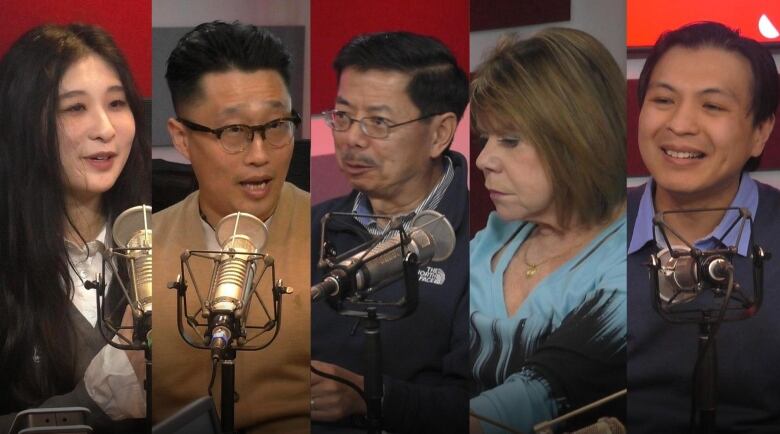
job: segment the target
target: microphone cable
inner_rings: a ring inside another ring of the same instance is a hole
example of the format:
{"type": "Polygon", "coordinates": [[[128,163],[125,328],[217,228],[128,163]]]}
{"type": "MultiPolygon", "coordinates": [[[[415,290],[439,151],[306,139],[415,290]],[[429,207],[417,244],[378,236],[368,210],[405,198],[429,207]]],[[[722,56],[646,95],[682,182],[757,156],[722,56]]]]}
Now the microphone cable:
{"type": "Polygon", "coordinates": [[[213,395],[212,391],[215,380],[216,374],[216,368],[218,364],[218,359],[214,357],[212,359],[211,375],[209,384],[208,389],[208,394],[209,396],[213,396],[213,395]]]}
{"type": "Polygon", "coordinates": [[[310,365],[310,371],[315,374],[322,377],[332,380],[345,385],[357,392],[366,405],[368,407],[368,403],[363,390],[356,384],[344,378],[334,375],[323,372],[310,365]]]}

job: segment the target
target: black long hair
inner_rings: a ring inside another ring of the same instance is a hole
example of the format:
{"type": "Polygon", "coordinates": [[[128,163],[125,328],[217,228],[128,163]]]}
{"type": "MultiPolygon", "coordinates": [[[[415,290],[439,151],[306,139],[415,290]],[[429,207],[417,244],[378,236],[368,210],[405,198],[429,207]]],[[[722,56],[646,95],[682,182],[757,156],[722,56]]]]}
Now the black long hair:
{"type": "Polygon", "coordinates": [[[14,411],[36,405],[52,395],[69,392],[78,382],[76,344],[70,308],[73,291],[64,240],[66,213],[63,168],[60,160],[57,127],[58,92],[63,75],[76,61],[88,55],[97,55],[113,67],[122,84],[136,124],[136,132],[127,162],[113,187],[102,195],[103,212],[108,220],[131,206],[150,202],[150,141],[144,120],[142,100],[136,88],[126,61],[112,39],[104,30],[92,25],[71,24],[67,25],[43,25],[28,31],[15,42],[0,62],[0,412],[14,411]]]}

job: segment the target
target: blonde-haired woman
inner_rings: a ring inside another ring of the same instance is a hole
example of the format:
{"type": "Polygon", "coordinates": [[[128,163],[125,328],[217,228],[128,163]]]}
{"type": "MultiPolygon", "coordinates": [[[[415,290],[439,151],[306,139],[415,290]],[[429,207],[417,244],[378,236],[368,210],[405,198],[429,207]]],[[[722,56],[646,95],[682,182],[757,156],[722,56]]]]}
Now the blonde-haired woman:
{"type": "MultiPolygon", "coordinates": [[[[547,29],[526,40],[504,38],[477,71],[471,87],[473,122],[486,141],[476,165],[484,173],[486,187],[497,209],[471,243],[470,344],[477,395],[471,400],[471,432],[504,432],[479,416],[527,433],[536,424],[625,388],[626,292],[625,151],[625,80],[615,61],[603,45],[584,32],[568,29],[547,29]]],[[[601,409],[611,416],[623,417],[624,409],[621,403],[601,409]]]]}

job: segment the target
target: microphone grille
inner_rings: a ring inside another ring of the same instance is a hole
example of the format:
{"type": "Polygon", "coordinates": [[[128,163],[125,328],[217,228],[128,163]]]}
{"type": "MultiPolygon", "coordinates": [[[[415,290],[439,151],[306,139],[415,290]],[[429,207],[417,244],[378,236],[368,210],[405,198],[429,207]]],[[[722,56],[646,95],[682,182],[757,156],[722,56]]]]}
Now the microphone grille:
{"type": "MultiPolygon", "coordinates": [[[[696,285],[699,279],[695,260],[690,256],[683,256],[673,257],[669,249],[664,248],[657,255],[660,265],[658,272],[659,291],[659,295],[661,299],[667,306],[686,303],[691,301],[696,297],[697,293],[696,285]]],[[[673,247],[675,253],[688,253],[684,249],[673,247]]]]}
{"type": "Polygon", "coordinates": [[[434,254],[433,261],[442,261],[448,258],[454,250],[456,239],[455,233],[450,223],[443,214],[431,210],[424,210],[417,214],[411,222],[412,230],[421,230],[430,235],[434,246],[434,254]]]}

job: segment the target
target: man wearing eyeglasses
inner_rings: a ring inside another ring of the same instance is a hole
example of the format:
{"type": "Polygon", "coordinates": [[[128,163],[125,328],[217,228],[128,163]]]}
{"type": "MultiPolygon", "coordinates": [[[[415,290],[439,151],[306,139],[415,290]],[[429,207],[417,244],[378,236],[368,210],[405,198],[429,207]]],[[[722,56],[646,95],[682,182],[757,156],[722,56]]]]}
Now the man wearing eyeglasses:
{"type": "MultiPolygon", "coordinates": [[[[154,330],[153,417],[156,422],[165,419],[193,400],[210,392],[213,368],[209,351],[190,347],[179,335],[176,292],[166,288],[182,271],[180,256],[186,250],[221,250],[213,229],[224,216],[240,211],[264,220],[268,228],[268,239],[261,251],[274,257],[275,275],[297,291],[282,297],[280,333],[268,347],[254,352],[237,351],[235,362],[235,427],[243,432],[284,433],[309,432],[309,301],[303,290],[309,283],[308,267],[310,202],[308,194],[285,181],[293,152],[295,129],[301,122],[293,107],[289,91],[290,56],[277,37],[257,26],[212,22],[197,26],[180,40],[168,59],[166,76],[176,113],[167,125],[174,147],[191,162],[200,189],[172,207],[154,215],[154,330]]],[[[213,261],[191,259],[192,276],[185,272],[188,281],[187,302],[190,316],[200,307],[195,286],[205,295],[211,281],[213,261]]],[[[252,300],[247,325],[264,325],[270,319],[266,311],[273,308],[270,270],[258,284],[259,300],[252,300]]],[[[269,342],[273,332],[268,332],[250,344],[257,345],[269,342]]],[[[221,374],[212,389],[220,391],[221,374]]],[[[197,339],[203,338],[185,327],[185,331],[197,339]]],[[[248,338],[257,333],[256,329],[247,331],[248,338]]],[[[218,405],[223,397],[214,393],[218,405]]]]}
{"type": "MultiPolygon", "coordinates": [[[[423,210],[435,210],[445,215],[456,231],[456,249],[447,261],[431,263],[419,269],[419,304],[412,315],[393,321],[381,321],[383,391],[381,428],[389,432],[454,433],[467,431],[468,327],[468,210],[465,158],[448,149],[468,100],[468,80],[450,51],[437,40],[426,36],[398,32],[360,35],[341,49],[334,63],[339,80],[334,109],[324,113],[326,124],[332,129],[338,166],[353,188],[352,194],[317,205],[312,212],[312,233],[319,234],[322,216],[335,212],[388,216],[408,230],[414,217],[423,210]]],[[[364,390],[364,332],[357,319],[340,315],[325,302],[312,304],[312,353],[311,402],[312,432],[361,432],[367,406],[357,391],[332,377],[339,377],[364,390]]],[[[388,234],[389,219],[348,216],[333,217],[325,227],[326,255],[341,254],[368,241],[388,234]]],[[[405,284],[399,280],[368,297],[395,302],[405,295],[405,284]]],[[[312,282],[321,282],[327,270],[317,268],[321,242],[315,235],[312,239],[312,282]]]]}

